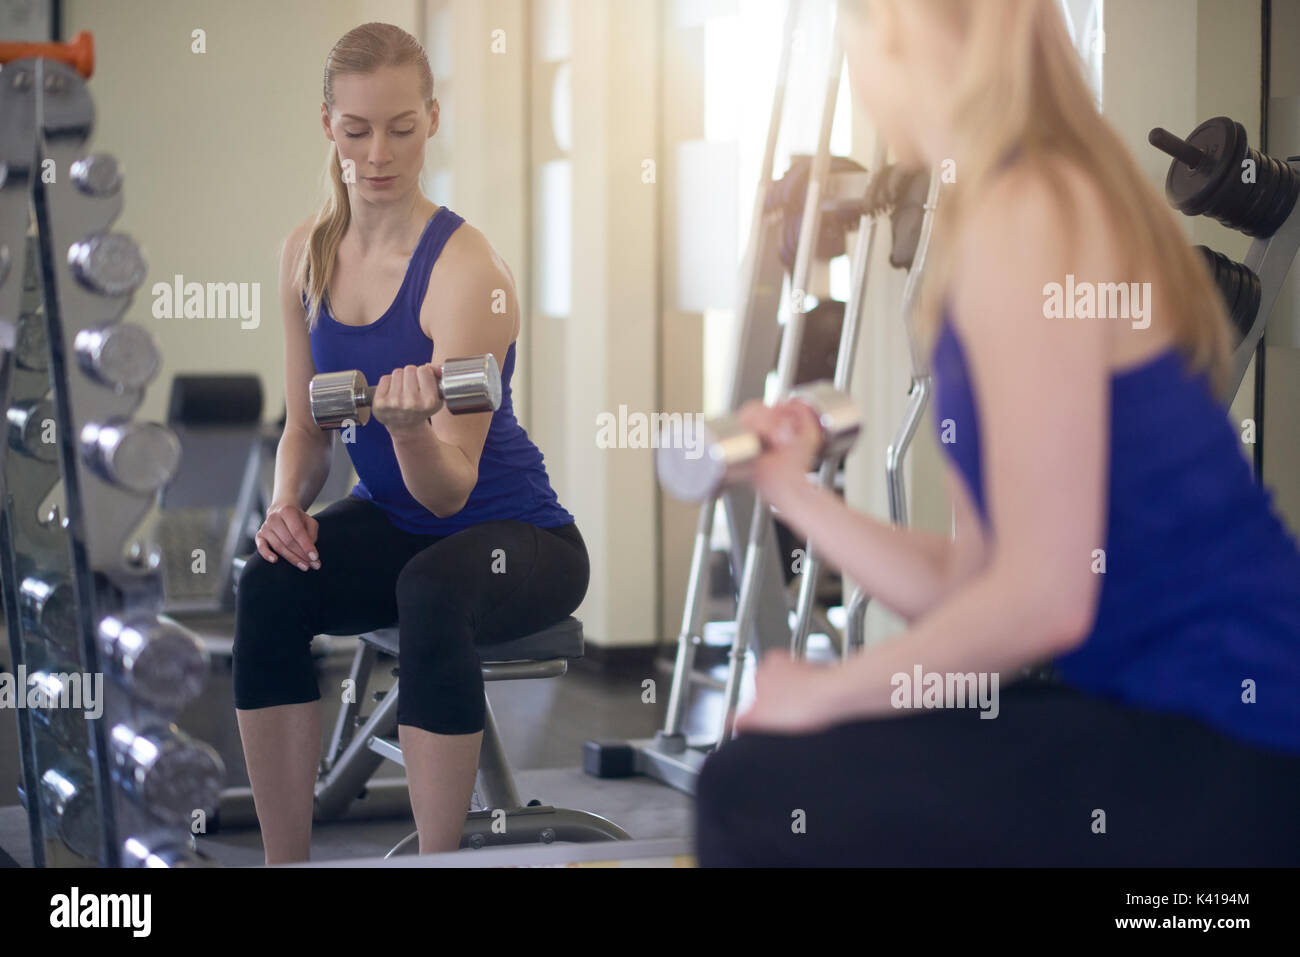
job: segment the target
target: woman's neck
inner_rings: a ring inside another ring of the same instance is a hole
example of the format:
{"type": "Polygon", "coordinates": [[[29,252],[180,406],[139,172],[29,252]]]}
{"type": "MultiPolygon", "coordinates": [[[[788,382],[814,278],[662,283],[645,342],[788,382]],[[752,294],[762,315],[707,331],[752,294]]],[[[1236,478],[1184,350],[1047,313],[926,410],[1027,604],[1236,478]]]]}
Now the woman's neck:
{"type": "Polygon", "coordinates": [[[398,203],[379,206],[363,202],[352,201],[348,238],[364,253],[376,249],[406,245],[412,229],[420,230],[439,207],[416,190],[409,198],[398,203]]]}

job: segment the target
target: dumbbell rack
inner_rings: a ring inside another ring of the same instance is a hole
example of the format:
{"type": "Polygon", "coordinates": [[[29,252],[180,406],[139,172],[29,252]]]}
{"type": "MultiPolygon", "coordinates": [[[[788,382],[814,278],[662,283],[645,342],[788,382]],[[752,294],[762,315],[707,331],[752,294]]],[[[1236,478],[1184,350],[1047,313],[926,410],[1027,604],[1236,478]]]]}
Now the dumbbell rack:
{"type": "MultiPolygon", "coordinates": [[[[701,504],[665,725],[653,738],[623,742],[587,742],[583,769],[602,778],[644,773],[686,793],[694,793],[697,775],[709,751],[732,737],[747,652],[751,646],[759,656],[776,648],[802,655],[812,623],[821,559],[808,541],[803,543],[804,554],[792,626],[771,509],[749,486],[729,486],[701,504]],[[730,531],[732,568],[741,570],[720,728],[712,735],[686,735],[683,725],[695,675],[695,654],[703,639],[703,619],[710,590],[710,558],[714,516],[720,503],[730,531]]],[[[858,237],[851,263],[850,295],[845,307],[833,382],[838,390],[848,393],[879,219],[896,198],[887,184],[901,181],[885,163],[885,146],[879,141],[869,170],[831,171],[830,139],[843,57],[837,38],[831,45],[817,150],[812,159],[788,288],[781,252],[786,222],[779,204],[770,201],[774,188],[773,169],[800,1],[788,5],[781,56],[747,252],[741,272],[738,318],[727,387],[727,407],[734,411],[748,400],[764,398],[773,355],[777,355],[778,395],[787,396],[795,384],[808,298],[801,292],[807,289],[824,215],[856,214],[858,237]],[[784,324],[777,320],[784,304],[789,304],[784,324]]],[[[910,259],[907,289],[916,289],[938,178],[932,179],[917,251],[910,259]]],[[[823,487],[830,487],[843,462],[842,454],[823,461],[816,478],[823,487]]]]}
{"type": "MultiPolygon", "coordinates": [[[[8,441],[0,447],[0,575],[15,681],[21,768],[20,798],[27,811],[35,866],[169,866],[201,863],[192,836],[214,810],[223,770],[215,751],[180,731],[173,719],[204,685],[209,664],[198,638],[161,613],[160,553],[149,540],[145,520],[177,464],[180,444],[160,425],[130,421],[159,365],[159,355],[149,332],[120,318],[145,276],[145,264],[133,239],[110,229],[122,206],[120,169],[110,154],[85,154],[95,112],[84,79],[91,74],[88,58],[79,71],[50,56],[48,45],[25,53],[11,45],[0,68],[0,388],[7,411],[8,441]],[[72,696],[79,691],[98,695],[97,703],[72,696]]],[[[84,53],[91,39],[83,33],[74,42],[84,53]]]]}

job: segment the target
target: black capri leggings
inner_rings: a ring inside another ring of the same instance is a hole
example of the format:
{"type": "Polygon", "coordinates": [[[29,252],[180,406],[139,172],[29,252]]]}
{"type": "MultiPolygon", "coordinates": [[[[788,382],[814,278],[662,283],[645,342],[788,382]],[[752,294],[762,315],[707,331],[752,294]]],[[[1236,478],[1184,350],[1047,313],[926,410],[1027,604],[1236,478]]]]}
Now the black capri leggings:
{"type": "Polygon", "coordinates": [[[747,734],[738,737],[707,758],[696,787],[698,860],[703,866],[910,866],[1300,866],[1300,757],[1246,745],[1188,717],[1132,708],[1041,679],[1026,679],[1002,691],[998,718],[980,719],[978,710],[935,710],[841,724],[812,735],[747,734]]]}
{"type": "Polygon", "coordinates": [[[440,734],[469,734],[485,729],[484,689],[476,647],[522,637],[561,621],[579,606],[588,587],[589,565],[585,544],[575,524],[546,529],[518,521],[487,521],[447,536],[409,533],[394,526],[378,505],[351,495],[315,514],[320,570],[302,571],[283,557],[272,563],[255,554],[241,572],[237,594],[233,665],[234,706],[242,710],[319,700],[320,694],[309,649],[316,634],[354,635],[398,624],[400,683],[397,723],[440,734]]]}

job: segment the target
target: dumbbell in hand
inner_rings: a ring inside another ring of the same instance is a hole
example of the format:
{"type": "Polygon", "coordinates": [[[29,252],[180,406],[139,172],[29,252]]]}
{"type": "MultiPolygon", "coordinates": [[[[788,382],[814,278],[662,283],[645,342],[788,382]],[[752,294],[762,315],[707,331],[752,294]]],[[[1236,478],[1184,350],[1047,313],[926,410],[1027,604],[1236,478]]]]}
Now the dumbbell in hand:
{"type": "MultiPolygon", "coordinates": [[[[656,454],[656,468],[660,484],[674,497],[688,501],[703,501],[716,495],[723,487],[751,480],[755,463],[764,450],[761,438],[744,426],[735,414],[704,421],[698,429],[688,425],[681,436],[674,436],[666,429],[656,454]]],[[[814,412],[821,428],[821,443],[817,455],[818,463],[845,453],[855,443],[861,430],[861,415],[850,398],[826,380],[795,388],[788,399],[804,403],[814,412]]]]}
{"type": "MultiPolygon", "coordinates": [[[[500,371],[495,356],[490,354],[446,360],[441,367],[441,377],[438,384],[439,396],[453,415],[494,411],[499,408],[501,399],[500,371]]],[[[368,385],[363,374],[358,369],[315,375],[308,386],[312,419],[321,429],[341,429],[348,423],[366,424],[376,387],[368,385]]]]}

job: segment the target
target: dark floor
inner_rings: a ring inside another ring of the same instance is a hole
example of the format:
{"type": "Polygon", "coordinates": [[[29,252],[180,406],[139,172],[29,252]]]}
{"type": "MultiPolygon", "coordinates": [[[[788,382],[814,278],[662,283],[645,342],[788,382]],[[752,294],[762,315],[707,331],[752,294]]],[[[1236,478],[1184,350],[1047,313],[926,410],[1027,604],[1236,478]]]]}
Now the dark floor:
{"type": "MultiPolygon", "coordinates": [[[[610,740],[649,737],[662,725],[671,679],[671,658],[664,656],[653,675],[614,677],[596,673],[579,663],[560,679],[490,683],[488,694],[523,800],[535,797],[547,804],[584,809],[611,819],[637,839],[690,837],[692,801],[684,794],[646,778],[599,780],[581,772],[583,743],[589,739],[610,740]],[[643,703],[643,680],[656,679],[656,704],[643,703]]],[[[233,623],[225,616],[205,619],[175,615],[212,643],[214,672],[204,694],[177,718],[182,729],[216,748],[226,765],[226,787],[248,786],[232,701],[229,658],[220,651],[228,645],[233,623]]],[[[317,823],[313,835],[313,860],[329,860],[381,856],[414,828],[409,814],[401,820],[317,823]]],[[[6,854],[25,867],[32,862],[25,810],[16,802],[19,773],[16,720],[11,714],[0,719],[0,863],[6,854]]],[[[252,866],[262,864],[260,836],[256,829],[228,831],[200,838],[200,848],[221,864],[252,866]]],[[[348,675],[352,646],[346,639],[319,639],[318,678],[321,688],[335,686],[348,675]]],[[[692,733],[714,729],[721,704],[717,690],[701,687],[686,724],[692,733]]],[[[327,737],[332,731],[338,695],[326,695],[323,727],[327,737]]],[[[388,667],[376,667],[373,683],[379,689],[392,681],[388,667]]],[[[376,776],[401,779],[405,773],[397,765],[386,764],[376,776]]],[[[7,640],[0,643],[7,659],[7,640]]],[[[380,659],[391,667],[396,660],[380,659]]]]}

